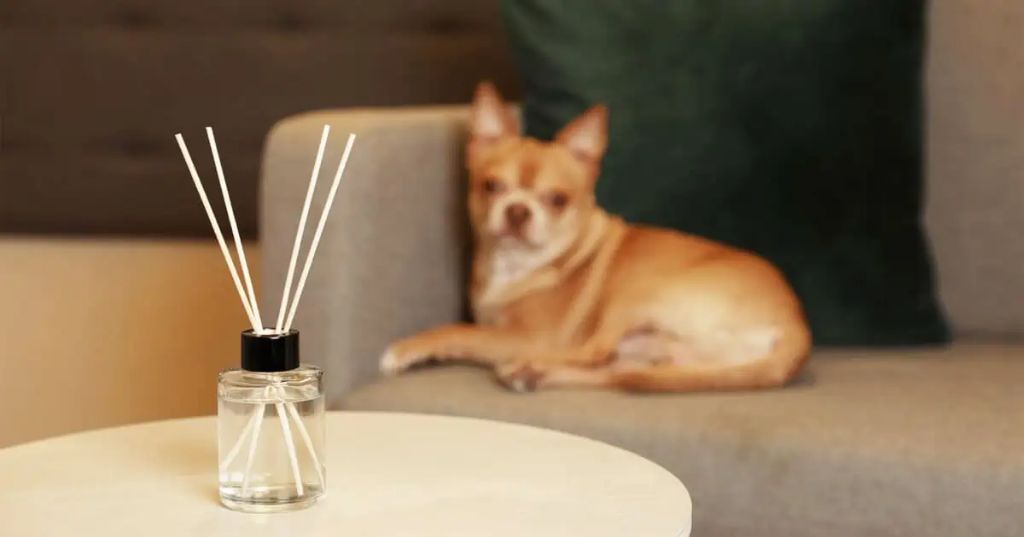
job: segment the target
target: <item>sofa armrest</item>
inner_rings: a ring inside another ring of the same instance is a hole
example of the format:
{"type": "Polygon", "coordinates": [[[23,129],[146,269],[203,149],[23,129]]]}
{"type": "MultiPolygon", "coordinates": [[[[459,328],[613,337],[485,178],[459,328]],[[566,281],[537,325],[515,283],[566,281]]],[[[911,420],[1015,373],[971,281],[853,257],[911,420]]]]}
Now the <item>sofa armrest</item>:
{"type": "Polygon", "coordinates": [[[467,239],[465,227],[462,151],[467,111],[464,107],[417,108],[321,111],[292,116],[276,124],[266,140],[262,169],[260,212],[263,272],[262,315],[265,324],[272,325],[278,308],[297,223],[324,123],[331,125],[331,135],[321,169],[317,195],[311,208],[298,273],[349,132],[358,134],[293,325],[302,331],[303,360],[326,369],[328,405],[335,407],[347,390],[376,376],[378,358],[388,343],[411,332],[463,318],[467,239]]]}

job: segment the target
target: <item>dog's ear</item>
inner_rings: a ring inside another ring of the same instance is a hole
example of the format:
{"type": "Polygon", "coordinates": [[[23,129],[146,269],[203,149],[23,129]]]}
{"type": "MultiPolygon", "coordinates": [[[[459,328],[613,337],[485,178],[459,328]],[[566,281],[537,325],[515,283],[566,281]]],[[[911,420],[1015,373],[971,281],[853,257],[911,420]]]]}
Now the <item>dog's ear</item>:
{"type": "Polygon", "coordinates": [[[608,138],[608,108],[603,105],[597,105],[588,109],[569,123],[559,131],[555,138],[556,142],[564,146],[575,156],[579,159],[590,164],[598,164],[607,148],[608,138]]]}
{"type": "Polygon", "coordinates": [[[492,83],[488,81],[482,81],[476,88],[471,108],[469,131],[470,137],[467,157],[471,163],[479,152],[494,144],[505,137],[519,135],[518,121],[505,104],[502,98],[492,83]]]}

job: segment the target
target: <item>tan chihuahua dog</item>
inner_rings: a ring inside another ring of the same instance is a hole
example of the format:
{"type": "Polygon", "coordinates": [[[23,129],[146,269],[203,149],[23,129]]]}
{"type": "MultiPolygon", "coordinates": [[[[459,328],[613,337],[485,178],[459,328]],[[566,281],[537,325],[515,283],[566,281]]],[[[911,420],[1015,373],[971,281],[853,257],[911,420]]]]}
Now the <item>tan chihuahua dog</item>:
{"type": "Polygon", "coordinates": [[[394,343],[382,357],[381,370],[392,375],[427,360],[466,360],[493,366],[504,384],[519,391],[551,387],[605,387],[645,391],[735,390],[782,386],[796,374],[809,355],[811,339],[798,299],[778,270],[762,258],[711,241],[670,230],[626,224],[595,205],[594,188],[607,143],[608,113],[604,105],[591,108],[563,128],[552,143],[521,137],[515,117],[488,82],[478,86],[472,107],[467,162],[469,174],[469,211],[476,243],[469,294],[476,323],[442,326],[394,343]]]}

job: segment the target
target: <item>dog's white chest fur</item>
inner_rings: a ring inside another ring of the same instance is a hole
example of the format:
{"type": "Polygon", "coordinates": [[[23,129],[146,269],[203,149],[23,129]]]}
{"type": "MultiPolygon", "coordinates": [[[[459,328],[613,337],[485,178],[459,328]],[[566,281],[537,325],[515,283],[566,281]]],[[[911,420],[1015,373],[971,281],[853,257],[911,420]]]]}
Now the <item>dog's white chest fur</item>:
{"type": "MultiPolygon", "coordinates": [[[[474,301],[474,313],[477,321],[487,324],[500,324],[500,320],[494,317],[493,312],[507,301],[536,286],[525,286],[519,285],[530,276],[551,264],[553,260],[564,252],[566,245],[557,241],[544,248],[538,249],[517,248],[497,249],[493,252],[489,260],[484,287],[474,301]]],[[[536,285],[542,287],[547,284],[547,280],[542,278],[535,281],[536,285]]]]}
{"type": "Polygon", "coordinates": [[[481,305],[493,304],[511,287],[545,265],[550,261],[549,256],[542,250],[533,251],[516,249],[512,250],[496,251],[491,257],[485,286],[478,298],[477,302],[481,305]]]}
{"type": "Polygon", "coordinates": [[[512,250],[510,251],[499,251],[494,254],[491,259],[489,277],[484,296],[499,292],[511,284],[521,280],[548,262],[542,251],[512,250]]]}

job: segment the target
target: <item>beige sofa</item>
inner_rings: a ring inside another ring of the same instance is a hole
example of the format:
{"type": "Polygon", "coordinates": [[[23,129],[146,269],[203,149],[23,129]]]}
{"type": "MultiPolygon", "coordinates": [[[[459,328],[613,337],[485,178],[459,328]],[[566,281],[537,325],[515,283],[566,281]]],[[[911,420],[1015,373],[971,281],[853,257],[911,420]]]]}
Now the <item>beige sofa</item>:
{"type": "MultiPolygon", "coordinates": [[[[548,392],[517,396],[500,388],[486,371],[463,367],[435,367],[385,381],[376,373],[377,358],[389,340],[463,317],[467,246],[462,205],[461,152],[466,110],[455,107],[315,112],[282,120],[268,137],[263,170],[262,233],[266,304],[275,304],[321,125],[331,123],[336,139],[328,162],[337,162],[340,134],[352,131],[360,136],[300,312],[304,358],[327,367],[330,403],[335,408],[428,412],[508,420],[570,431],[625,447],[659,462],[686,482],[694,499],[695,536],[1021,536],[1024,532],[1024,347],[1016,342],[1024,332],[1024,137],[1024,72],[1019,37],[1024,18],[999,17],[971,2],[934,2],[929,28],[927,228],[935,255],[942,301],[958,339],[945,348],[817,350],[803,379],[787,389],[755,393],[657,395],[644,396],[605,392],[548,392]]],[[[999,1],[1001,12],[1024,13],[1010,2],[999,1]]]]}
{"type": "MultiPolygon", "coordinates": [[[[383,346],[395,338],[463,316],[466,243],[463,225],[460,162],[464,110],[457,108],[312,113],[283,121],[270,135],[264,165],[263,220],[264,282],[281,282],[320,127],[329,122],[337,133],[357,131],[360,135],[301,310],[304,358],[327,367],[330,403],[335,408],[443,413],[522,422],[574,432],[626,447],[666,466],[688,485],[694,498],[697,535],[809,536],[814,535],[1024,535],[1024,519],[1019,510],[1024,478],[1024,346],[979,335],[983,319],[973,315],[972,308],[1011,315],[1020,305],[955,303],[975,285],[987,285],[985,269],[992,260],[940,249],[943,295],[962,338],[947,348],[816,351],[805,378],[787,389],[757,393],[638,396],[606,392],[557,392],[517,395],[500,388],[486,371],[463,367],[438,367],[383,381],[375,370],[383,346]]],[[[942,248],[971,249],[975,243],[958,244],[959,234],[972,233],[971,226],[1002,225],[990,211],[977,220],[963,217],[963,210],[986,211],[962,198],[931,206],[951,213],[932,215],[952,237],[934,237],[942,248]]],[[[279,289],[267,287],[266,304],[277,302],[279,289]]],[[[993,243],[988,258],[1007,254],[993,243]]]]}

